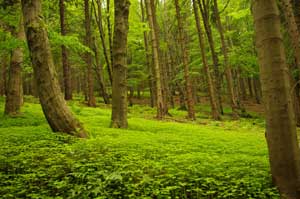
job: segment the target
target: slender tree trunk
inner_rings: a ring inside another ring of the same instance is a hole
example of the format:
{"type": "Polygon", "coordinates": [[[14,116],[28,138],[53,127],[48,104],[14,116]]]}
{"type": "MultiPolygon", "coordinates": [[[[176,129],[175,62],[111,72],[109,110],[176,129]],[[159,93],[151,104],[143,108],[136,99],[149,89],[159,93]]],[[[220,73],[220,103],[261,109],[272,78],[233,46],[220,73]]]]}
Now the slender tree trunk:
{"type": "Polygon", "coordinates": [[[87,134],[78,120],[73,115],[67,106],[60,89],[53,61],[46,28],[42,18],[42,9],[40,0],[22,0],[22,7],[27,41],[33,66],[34,73],[37,84],[39,96],[43,111],[49,124],[54,132],[64,132],[79,137],[86,138],[87,134]]]}
{"type": "Polygon", "coordinates": [[[6,95],[6,75],[7,77],[6,72],[8,63],[7,62],[7,58],[6,56],[2,56],[1,59],[1,74],[0,78],[1,76],[0,81],[0,96],[2,96],[6,95]]]}
{"type": "MultiPolygon", "coordinates": [[[[22,79],[22,75],[23,53],[23,49],[22,47],[18,47],[12,51],[9,70],[9,78],[7,86],[7,93],[6,98],[5,109],[4,113],[7,115],[18,115],[20,112],[21,105],[23,104],[22,79]]],[[[25,35],[22,16],[21,18],[20,16],[20,20],[18,28],[14,28],[14,30],[12,30],[12,35],[13,35],[18,39],[21,41],[25,41],[25,35]]]]}
{"type": "Polygon", "coordinates": [[[183,25],[183,20],[181,15],[181,11],[179,5],[178,0],[175,0],[176,15],[178,24],[179,38],[179,42],[181,47],[182,55],[182,59],[184,70],[185,87],[186,91],[186,96],[188,112],[188,117],[193,120],[195,120],[196,119],[194,106],[194,102],[193,98],[191,82],[189,72],[189,59],[188,50],[186,46],[185,31],[183,25]]]}
{"type": "MultiPolygon", "coordinates": [[[[155,84],[153,81],[153,74],[151,64],[150,66],[151,60],[151,54],[149,48],[149,44],[147,31],[144,31],[143,33],[144,39],[144,43],[146,56],[146,60],[147,70],[149,74],[148,76],[148,80],[150,95],[150,106],[153,107],[154,107],[155,102],[155,98],[153,86],[155,84]]],[[[142,0],[140,2],[140,3],[142,18],[142,22],[146,22],[145,17],[145,13],[144,4],[142,0]]]]}
{"type": "Polygon", "coordinates": [[[228,93],[230,97],[230,101],[232,110],[233,118],[237,119],[239,117],[238,114],[238,108],[236,100],[236,97],[234,92],[232,75],[231,68],[229,64],[228,55],[228,48],[225,39],[224,34],[224,30],[221,21],[218,8],[217,0],[214,0],[214,12],[216,19],[217,24],[217,28],[219,32],[221,40],[222,51],[224,58],[225,76],[226,76],[228,93]]]}
{"type": "Polygon", "coordinates": [[[159,56],[158,47],[158,43],[155,31],[154,18],[155,16],[152,14],[153,12],[150,0],[145,0],[146,10],[147,10],[148,20],[150,29],[151,41],[152,47],[153,65],[156,87],[156,93],[157,113],[157,117],[158,119],[162,119],[164,116],[165,111],[164,110],[163,96],[162,92],[162,88],[160,72],[159,56]]]}
{"type": "Polygon", "coordinates": [[[269,154],[270,159],[271,171],[274,181],[280,192],[283,199],[296,199],[300,198],[300,153],[297,141],[297,137],[295,119],[293,108],[291,101],[289,77],[287,71],[288,70],[285,58],[285,52],[281,32],[279,11],[275,0],[255,0],[253,3],[253,11],[256,35],[256,41],[259,59],[262,86],[266,115],[266,136],[268,144],[269,154]]]}
{"type": "Polygon", "coordinates": [[[219,70],[219,65],[218,56],[216,52],[214,40],[212,33],[212,31],[209,18],[210,15],[209,10],[207,3],[203,0],[201,4],[201,0],[198,0],[198,4],[200,9],[204,25],[204,26],[208,41],[212,57],[212,59],[214,67],[214,81],[216,86],[217,104],[218,102],[219,111],[222,115],[224,114],[223,109],[222,103],[221,86],[221,76],[219,70]]]}
{"type": "MultiPolygon", "coordinates": [[[[72,95],[71,76],[71,71],[68,59],[68,52],[65,46],[63,45],[61,46],[62,50],[62,63],[63,69],[64,87],[64,92],[65,100],[70,100],[72,99],[72,95]]],[[[60,14],[60,22],[61,34],[62,36],[66,36],[66,32],[65,17],[65,7],[64,0],[59,0],[60,14]]]]}
{"type": "Polygon", "coordinates": [[[193,6],[195,19],[198,32],[199,46],[200,46],[202,62],[204,67],[206,77],[207,81],[208,88],[210,100],[212,111],[211,113],[214,120],[220,120],[221,118],[219,110],[217,103],[217,97],[216,92],[211,75],[210,70],[207,59],[205,49],[205,42],[202,29],[201,27],[199,15],[198,8],[196,0],[193,0],[193,6]]]}
{"type": "Polygon", "coordinates": [[[262,103],[261,102],[260,87],[260,85],[261,87],[260,82],[258,78],[253,78],[253,83],[255,96],[256,102],[258,104],[262,103]]]}
{"type": "MultiPolygon", "coordinates": [[[[90,52],[87,52],[85,56],[85,60],[87,65],[87,86],[88,90],[87,94],[88,98],[88,106],[93,107],[97,106],[96,105],[96,100],[94,94],[94,85],[93,81],[94,81],[93,75],[92,62],[92,56],[90,52]]],[[[85,29],[86,33],[85,40],[86,46],[88,46],[91,50],[92,48],[92,39],[91,26],[91,22],[90,5],[89,0],[84,0],[85,20],[85,29]]]]}
{"type": "Polygon", "coordinates": [[[100,62],[99,55],[96,44],[96,42],[95,42],[93,50],[95,55],[96,66],[95,67],[96,76],[99,83],[100,90],[100,94],[103,98],[105,104],[109,104],[110,103],[109,96],[107,93],[107,90],[105,85],[104,80],[103,68],[100,62]]]}
{"type": "Polygon", "coordinates": [[[252,98],[253,96],[253,90],[252,85],[251,81],[252,83],[251,77],[248,77],[247,80],[249,92],[250,97],[252,98]]]}
{"type": "Polygon", "coordinates": [[[93,4],[95,17],[97,24],[98,29],[100,36],[102,46],[103,50],[103,52],[107,67],[107,70],[109,78],[111,84],[112,86],[112,80],[113,82],[112,76],[112,72],[111,67],[113,62],[111,61],[110,61],[106,45],[105,39],[105,35],[102,22],[102,11],[101,4],[100,0],[96,0],[97,6],[97,10],[98,14],[97,16],[96,11],[94,3],[93,4]]]}
{"type": "Polygon", "coordinates": [[[110,18],[110,0],[107,0],[106,5],[107,3],[106,12],[106,16],[107,26],[108,36],[109,46],[110,58],[111,62],[111,66],[113,66],[114,63],[113,62],[112,51],[113,47],[112,38],[112,34],[110,18]]]}
{"type": "Polygon", "coordinates": [[[127,128],[128,125],[127,120],[127,59],[127,46],[128,22],[129,8],[130,4],[129,0],[115,0],[115,13],[113,45],[113,63],[114,61],[113,70],[113,76],[112,99],[112,117],[111,126],[115,128],[127,128]]]}

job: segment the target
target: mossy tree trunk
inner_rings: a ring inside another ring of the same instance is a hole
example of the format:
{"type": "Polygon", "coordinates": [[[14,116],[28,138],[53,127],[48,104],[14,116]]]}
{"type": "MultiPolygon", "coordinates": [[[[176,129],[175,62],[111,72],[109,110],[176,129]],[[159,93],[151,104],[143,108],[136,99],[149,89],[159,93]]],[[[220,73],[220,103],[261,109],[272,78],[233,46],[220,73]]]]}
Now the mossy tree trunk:
{"type": "Polygon", "coordinates": [[[46,27],[43,21],[42,14],[41,0],[22,0],[22,9],[23,13],[25,30],[31,59],[32,61],[35,79],[42,108],[46,118],[50,126],[54,132],[62,132],[79,137],[86,138],[87,134],[83,127],[70,111],[64,99],[58,82],[49,42],[46,27]]]}
{"type": "Polygon", "coordinates": [[[252,4],[255,25],[256,41],[259,59],[262,89],[266,114],[266,135],[268,146],[271,171],[274,182],[278,188],[283,199],[296,199],[300,198],[300,153],[297,141],[297,135],[294,112],[290,92],[290,85],[287,64],[286,65],[285,52],[281,31],[279,11],[277,5],[276,0],[253,0],[253,6],[252,4]]]}
{"type": "MultiPolygon", "coordinates": [[[[17,115],[19,114],[21,106],[23,102],[22,81],[22,75],[23,53],[23,47],[21,46],[13,50],[11,56],[9,71],[9,77],[7,86],[7,90],[5,108],[5,112],[4,110],[5,115],[11,115],[9,116],[17,115]]],[[[12,35],[14,35],[18,40],[23,41],[25,40],[25,35],[22,16],[20,19],[19,26],[16,28],[12,28],[12,35]]]]}
{"type": "Polygon", "coordinates": [[[111,126],[115,128],[127,128],[128,124],[127,119],[127,105],[128,107],[127,100],[127,46],[128,24],[129,10],[130,4],[129,0],[115,0],[115,12],[114,25],[113,48],[113,75],[112,98],[112,113],[111,126]]]}

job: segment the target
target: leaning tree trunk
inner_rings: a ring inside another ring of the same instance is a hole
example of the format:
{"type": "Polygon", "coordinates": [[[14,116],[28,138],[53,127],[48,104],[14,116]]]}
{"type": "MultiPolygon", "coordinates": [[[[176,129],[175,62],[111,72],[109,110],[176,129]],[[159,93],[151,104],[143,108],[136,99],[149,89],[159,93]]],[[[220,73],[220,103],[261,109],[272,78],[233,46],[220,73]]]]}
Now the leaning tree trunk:
{"type": "MultiPolygon", "coordinates": [[[[22,73],[23,53],[23,49],[21,46],[13,50],[10,63],[9,73],[9,77],[7,87],[7,93],[4,113],[7,115],[11,115],[11,116],[19,114],[21,106],[23,101],[22,88],[22,73]]],[[[19,27],[13,29],[12,33],[15,37],[21,41],[25,41],[25,35],[22,16],[20,19],[19,27]]]]}
{"type": "Polygon", "coordinates": [[[210,102],[212,110],[212,116],[214,120],[220,120],[221,118],[219,110],[217,103],[217,97],[215,88],[211,75],[210,70],[205,52],[205,42],[202,29],[201,27],[200,20],[197,3],[196,0],[193,0],[193,6],[195,18],[196,25],[198,32],[199,46],[200,46],[202,62],[204,67],[206,77],[207,81],[208,88],[210,100],[210,102]]]}
{"type": "MultiPolygon", "coordinates": [[[[72,98],[72,94],[71,75],[71,69],[69,63],[68,56],[68,52],[66,46],[62,45],[61,47],[62,53],[62,62],[63,70],[64,88],[64,92],[65,100],[71,100],[72,98]]],[[[65,5],[64,0],[59,0],[60,16],[60,21],[61,35],[64,36],[66,35],[65,14],[65,5]]]]}
{"type": "MultiPolygon", "coordinates": [[[[85,59],[87,66],[87,92],[88,102],[88,106],[93,107],[97,106],[96,105],[96,100],[94,94],[94,82],[92,64],[93,60],[90,52],[87,52],[85,55],[85,59]]],[[[85,40],[86,46],[88,46],[91,50],[92,48],[92,41],[91,22],[91,17],[90,8],[89,10],[90,5],[89,0],[84,0],[84,4],[85,20],[85,32],[86,30],[85,40]]]]}
{"type": "Polygon", "coordinates": [[[277,5],[276,0],[253,0],[253,11],[256,35],[256,43],[258,52],[262,87],[266,114],[266,135],[268,146],[271,171],[274,181],[280,192],[281,198],[288,199],[296,199],[300,198],[300,154],[299,147],[297,143],[297,139],[295,119],[292,102],[291,101],[289,77],[284,48],[281,32],[279,11],[277,5]]]}
{"type": "Polygon", "coordinates": [[[24,21],[26,35],[35,77],[38,89],[39,96],[43,111],[48,122],[54,132],[64,132],[79,137],[86,138],[87,134],[80,123],[73,115],[67,106],[65,101],[61,92],[54,65],[49,42],[46,27],[42,18],[42,9],[40,0],[22,0],[22,6],[24,21]]]}
{"type": "Polygon", "coordinates": [[[115,128],[127,128],[128,125],[127,120],[127,59],[127,47],[128,23],[128,19],[130,3],[129,0],[115,0],[115,14],[114,25],[113,48],[113,75],[112,98],[112,117],[111,126],[115,128]]]}
{"type": "Polygon", "coordinates": [[[218,8],[217,0],[214,0],[214,12],[216,19],[217,24],[217,28],[219,32],[221,40],[222,53],[223,53],[224,58],[225,76],[226,76],[228,93],[230,97],[230,102],[232,110],[233,118],[237,119],[239,117],[238,114],[238,107],[236,97],[234,91],[234,87],[232,75],[231,68],[229,64],[228,52],[228,48],[227,44],[225,40],[224,31],[221,21],[218,8]]]}

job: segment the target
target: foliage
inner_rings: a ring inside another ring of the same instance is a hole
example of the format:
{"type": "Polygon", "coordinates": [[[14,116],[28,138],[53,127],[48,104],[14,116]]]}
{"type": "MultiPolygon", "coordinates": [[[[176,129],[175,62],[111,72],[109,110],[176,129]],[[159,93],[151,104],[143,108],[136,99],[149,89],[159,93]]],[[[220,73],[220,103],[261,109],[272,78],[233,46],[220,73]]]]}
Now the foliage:
{"type": "MultiPolygon", "coordinates": [[[[266,146],[262,127],[254,125],[252,120],[245,120],[240,123],[235,121],[209,122],[205,124],[187,123],[162,122],[136,117],[141,112],[152,112],[156,110],[139,106],[135,106],[130,109],[128,130],[109,129],[110,113],[109,108],[85,108],[77,102],[71,102],[71,108],[84,123],[92,135],[92,139],[82,140],[59,134],[52,133],[45,121],[39,104],[31,103],[35,101],[32,97],[29,102],[25,103],[22,116],[18,118],[10,118],[0,117],[0,188],[1,198],[220,198],[224,199],[259,198],[279,198],[277,192],[272,186],[269,171],[266,146]]],[[[183,112],[171,110],[175,117],[180,117],[183,112]]],[[[3,108],[4,100],[0,99],[0,107],[3,108]]],[[[200,118],[196,122],[207,121],[200,118]]]]}

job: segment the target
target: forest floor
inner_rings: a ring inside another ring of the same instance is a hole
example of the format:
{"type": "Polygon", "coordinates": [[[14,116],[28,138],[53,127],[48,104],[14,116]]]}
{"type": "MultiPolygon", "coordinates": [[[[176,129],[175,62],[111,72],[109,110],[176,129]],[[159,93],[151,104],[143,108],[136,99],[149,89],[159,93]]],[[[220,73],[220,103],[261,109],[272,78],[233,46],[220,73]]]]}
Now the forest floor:
{"type": "MultiPolygon", "coordinates": [[[[250,118],[233,121],[227,117],[222,121],[218,122],[210,120],[207,114],[209,107],[204,105],[197,107],[197,120],[189,123],[185,118],[186,112],[173,109],[169,110],[172,116],[163,121],[154,120],[155,110],[149,107],[138,105],[129,108],[129,128],[125,130],[109,128],[110,118],[110,108],[102,104],[96,108],[89,108],[77,101],[69,102],[70,107],[91,134],[91,139],[78,139],[62,134],[52,133],[43,115],[41,108],[36,99],[27,97],[22,111],[22,115],[16,118],[0,117],[0,198],[150,198],[214,198],[225,199],[270,198],[274,199],[279,198],[276,190],[271,186],[267,149],[264,133],[264,120],[257,114],[250,118]]],[[[4,106],[4,99],[0,97],[0,111],[4,106]]],[[[224,112],[230,113],[227,107],[224,112]]]]}

